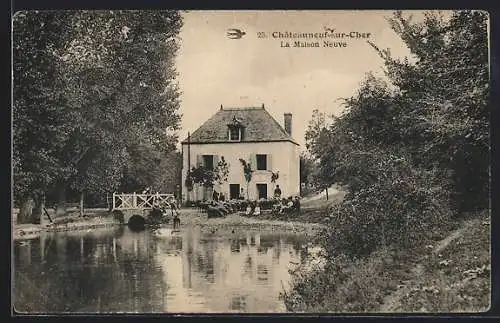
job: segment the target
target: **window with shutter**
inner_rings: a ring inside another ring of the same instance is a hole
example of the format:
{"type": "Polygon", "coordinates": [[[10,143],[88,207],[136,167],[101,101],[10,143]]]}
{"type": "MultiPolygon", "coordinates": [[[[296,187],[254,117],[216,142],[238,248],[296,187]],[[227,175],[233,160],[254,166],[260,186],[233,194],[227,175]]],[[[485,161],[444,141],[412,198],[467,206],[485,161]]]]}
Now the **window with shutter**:
{"type": "Polygon", "coordinates": [[[267,157],[267,170],[272,171],[272,155],[268,154],[267,157]]]}
{"type": "Polygon", "coordinates": [[[197,155],[197,161],[196,166],[199,167],[203,166],[203,156],[201,155],[197,155]]]}
{"type": "Polygon", "coordinates": [[[247,160],[247,162],[251,164],[252,171],[253,170],[255,170],[256,164],[255,165],[255,160],[254,160],[255,155],[251,154],[251,156],[250,154],[247,160]]]}

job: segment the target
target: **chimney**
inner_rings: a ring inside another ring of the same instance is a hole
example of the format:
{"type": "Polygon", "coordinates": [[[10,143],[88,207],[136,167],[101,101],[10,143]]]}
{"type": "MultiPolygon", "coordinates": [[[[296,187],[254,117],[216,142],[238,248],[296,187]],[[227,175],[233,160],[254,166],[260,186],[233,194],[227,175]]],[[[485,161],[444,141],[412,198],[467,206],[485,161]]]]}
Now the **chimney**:
{"type": "Polygon", "coordinates": [[[291,136],[292,134],[292,114],[290,113],[284,113],[284,127],[286,132],[291,136]]]}

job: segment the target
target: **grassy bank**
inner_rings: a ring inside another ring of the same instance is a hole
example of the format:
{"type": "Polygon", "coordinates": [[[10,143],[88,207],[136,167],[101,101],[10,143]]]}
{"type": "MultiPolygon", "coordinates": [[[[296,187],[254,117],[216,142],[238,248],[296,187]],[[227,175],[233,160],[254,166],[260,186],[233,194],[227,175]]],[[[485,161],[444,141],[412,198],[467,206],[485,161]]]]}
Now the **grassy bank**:
{"type": "MultiPolygon", "coordinates": [[[[303,212],[299,217],[290,217],[280,216],[275,218],[270,216],[262,215],[258,217],[248,217],[237,214],[232,214],[225,217],[208,219],[207,215],[195,209],[186,208],[180,210],[182,226],[188,226],[193,225],[201,227],[202,232],[210,233],[229,231],[236,227],[248,229],[297,233],[306,233],[312,236],[321,230],[323,226],[312,219],[308,219],[311,213],[307,212],[303,212]]],[[[28,239],[35,238],[42,230],[47,231],[57,231],[84,230],[107,226],[117,225],[118,223],[108,212],[104,211],[97,212],[90,210],[83,218],[76,214],[71,214],[54,218],[52,223],[45,222],[41,225],[31,224],[13,225],[13,239],[28,239]]]]}
{"type": "Polygon", "coordinates": [[[70,214],[66,216],[54,217],[52,223],[47,221],[43,221],[42,224],[13,224],[13,240],[24,239],[29,239],[36,238],[41,231],[59,231],[82,230],[92,229],[101,227],[117,225],[118,223],[108,212],[92,210],[83,217],[76,214],[70,214]]]}
{"type": "Polygon", "coordinates": [[[202,232],[207,232],[211,233],[217,231],[221,231],[231,228],[240,228],[260,230],[279,231],[285,231],[295,233],[307,233],[313,236],[323,228],[321,224],[282,219],[278,220],[272,219],[267,219],[263,217],[247,217],[236,213],[228,215],[224,217],[216,218],[208,218],[206,214],[198,212],[192,209],[182,209],[181,214],[182,226],[191,225],[200,226],[202,232]]]}
{"type": "Polygon", "coordinates": [[[295,273],[295,287],[283,297],[289,310],[300,312],[431,312],[480,312],[488,310],[490,299],[490,218],[488,212],[481,212],[459,220],[448,227],[441,229],[440,234],[433,232],[417,247],[408,250],[384,248],[378,250],[367,257],[354,260],[341,256],[329,260],[324,268],[317,268],[312,272],[304,273],[299,270],[295,273]]]}

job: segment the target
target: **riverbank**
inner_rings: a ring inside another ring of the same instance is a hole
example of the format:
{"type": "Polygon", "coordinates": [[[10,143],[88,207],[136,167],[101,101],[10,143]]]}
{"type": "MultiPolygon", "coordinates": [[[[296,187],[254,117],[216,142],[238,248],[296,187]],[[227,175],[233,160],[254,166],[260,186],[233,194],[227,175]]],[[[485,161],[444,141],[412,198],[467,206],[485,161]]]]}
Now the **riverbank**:
{"type": "MultiPolygon", "coordinates": [[[[180,209],[181,217],[181,226],[199,226],[204,233],[221,233],[238,227],[248,229],[285,232],[305,234],[313,236],[323,228],[323,224],[305,221],[306,215],[296,219],[270,219],[263,215],[256,217],[249,217],[238,214],[231,214],[225,217],[208,219],[207,215],[195,209],[180,209]]],[[[91,211],[83,217],[76,215],[70,215],[53,219],[53,223],[44,223],[40,225],[34,224],[13,224],[13,240],[26,239],[32,239],[38,237],[41,231],[56,231],[87,230],[102,227],[120,225],[120,223],[105,211],[97,212],[91,211]]]]}
{"type": "Polygon", "coordinates": [[[106,212],[92,212],[83,217],[75,215],[70,215],[53,219],[53,223],[42,221],[42,224],[12,224],[12,236],[13,240],[28,239],[32,239],[37,238],[42,231],[53,232],[93,229],[103,227],[119,225],[119,222],[106,212]]]}
{"type": "Polygon", "coordinates": [[[482,312],[489,309],[491,292],[491,258],[490,249],[491,237],[489,212],[481,211],[457,220],[449,229],[442,229],[440,236],[430,238],[416,247],[408,249],[386,248],[377,250],[367,257],[353,260],[341,256],[328,260],[324,267],[319,265],[312,273],[310,269],[306,271],[299,269],[295,277],[295,287],[286,294],[285,301],[290,311],[297,312],[371,313],[391,313],[482,312]]]}
{"type": "Polygon", "coordinates": [[[243,216],[237,213],[228,215],[226,217],[214,218],[208,219],[207,215],[203,213],[191,212],[182,212],[187,210],[181,210],[182,224],[183,225],[193,225],[201,227],[202,232],[208,232],[212,233],[216,231],[222,231],[228,228],[238,227],[240,228],[260,230],[281,231],[313,235],[320,231],[324,227],[322,224],[302,221],[286,220],[273,220],[260,217],[255,217],[243,216]]]}
{"type": "MultiPolygon", "coordinates": [[[[223,232],[225,228],[235,227],[244,227],[248,229],[292,232],[293,233],[306,233],[312,237],[320,231],[329,220],[327,216],[329,207],[342,201],[346,193],[338,186],[333,186],[327,190],[329,197],[323,192],[303,198],[300,213],[291,215],[281,214],[274,214],[270,212],[263,212],[257,216],[247,216],[242,213],[235,213],[222,218],[214,218],[208,219],[206,214],[194,208],[184,208],[180,210],[182,225],[193,225],[200,226],[203,232],[223,232]]],[[[67,216],[55,217],[55,211],[50,212],[54,218],[51,224],[45,219],[41,225],[33,224],[12,224],[13,240],[35,238],[43,231],[56,231],[85,230],[107,226],[120,225],[118,221],[114,219],[106,209],[86,209],[84,218],[78,215],[78,209],[74,208],[67,216]]],[[[13,212],[13,223],[16,223],[16,212],[13,212]]]]}

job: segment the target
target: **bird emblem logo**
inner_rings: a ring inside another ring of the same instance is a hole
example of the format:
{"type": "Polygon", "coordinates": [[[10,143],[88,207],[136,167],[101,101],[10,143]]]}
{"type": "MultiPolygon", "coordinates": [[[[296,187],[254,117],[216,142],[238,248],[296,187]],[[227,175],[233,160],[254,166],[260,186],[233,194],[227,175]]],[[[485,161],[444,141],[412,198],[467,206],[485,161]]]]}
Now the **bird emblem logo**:
{"type": "Polygon", "coordinates": [[[329,33],[334,33],[335,31],[335,29],[333,28],[329,28],[325,26],[324,25],[324,30],[329,33]]]}
{"type": "Polygon", "coordinates": [[[231,39],[239,39],[243,37],[246,33],[245,32],[240,30],[241,29],[230,28],[232,29],[228,29],[227,33],[227,37],[231,39]]]}

